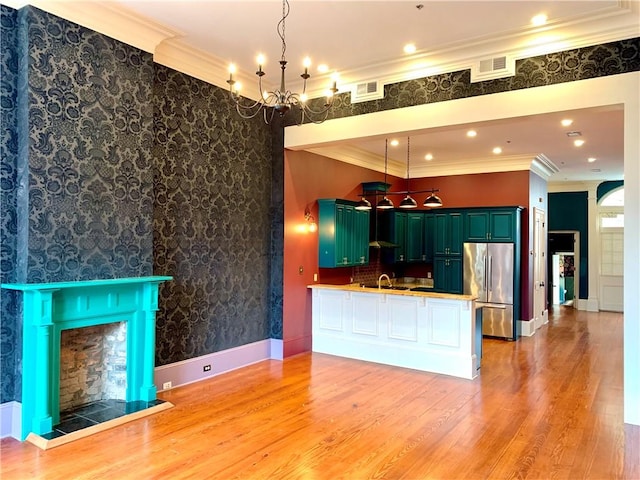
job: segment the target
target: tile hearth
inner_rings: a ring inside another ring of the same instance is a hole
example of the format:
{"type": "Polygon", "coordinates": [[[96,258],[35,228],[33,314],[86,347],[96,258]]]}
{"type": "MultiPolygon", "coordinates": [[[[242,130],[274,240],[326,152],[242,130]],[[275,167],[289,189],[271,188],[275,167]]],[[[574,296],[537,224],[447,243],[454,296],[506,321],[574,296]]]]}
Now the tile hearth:
{"type": "Polygon", "coordinates": [[[52,440],[78,431],[86,428],[91,427],[160,405],[166,402],[158,399],[149,402],[141,401],[137,401],[127,402],[123,400],[108,399],[90,403],[60,414],[60,423],[54,426],[52,432],[46,433],[39,436],[46,440],[52,440]]]}

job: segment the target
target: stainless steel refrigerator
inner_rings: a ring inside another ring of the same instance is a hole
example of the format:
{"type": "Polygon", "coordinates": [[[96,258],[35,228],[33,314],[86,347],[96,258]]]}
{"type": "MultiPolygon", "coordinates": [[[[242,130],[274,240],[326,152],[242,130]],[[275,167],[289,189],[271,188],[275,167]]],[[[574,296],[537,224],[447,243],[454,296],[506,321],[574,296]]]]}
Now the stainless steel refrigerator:
{"type": "Polygon", "coordinates": [[[511,340],[516,340],[516,328],[514,314],[514,244],[508,243],[465,243],[463,254],[463,275],[464,293],[477,296],[477,306],[483,306],[483,335],[505,338],[511,340]]]}

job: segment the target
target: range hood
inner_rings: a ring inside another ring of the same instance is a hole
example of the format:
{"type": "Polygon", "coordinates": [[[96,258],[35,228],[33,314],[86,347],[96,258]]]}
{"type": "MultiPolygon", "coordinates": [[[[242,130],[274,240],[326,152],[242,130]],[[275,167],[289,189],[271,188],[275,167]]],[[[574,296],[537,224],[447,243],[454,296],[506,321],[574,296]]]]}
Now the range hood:
{"type": "Polygon", "coordinates": [[[390,184],[379,182],[362,182],[362,196],[370,196],[372,207],[375,213],[370,218],[370,239],[373,238],[369,243],[369,247],[378,249],[387,248],[398,248],[400,245],[384,240],[379,240],[378,235],[379,215],[379,211],[376,207],[379,194],[388,191],[390,184]]]}

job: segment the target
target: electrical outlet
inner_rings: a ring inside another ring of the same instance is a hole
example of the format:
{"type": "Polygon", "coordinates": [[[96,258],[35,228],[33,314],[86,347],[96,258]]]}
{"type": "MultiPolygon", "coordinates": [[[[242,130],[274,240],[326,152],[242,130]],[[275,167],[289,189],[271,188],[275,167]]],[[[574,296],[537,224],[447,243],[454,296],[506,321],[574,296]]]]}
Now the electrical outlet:
{"type": "Polygon", "coordinates": [[[203,372],[207,372],[211,371],[211,366],[209,363],[208,365],[204,365],[203,370],[203,372]]]}
{"type": "Polygon", "coordinates": [[[172,382],[170,381],[168,382],[164,382],[163,385],[163,390],[167,390],[172,388],[172,382]]]}

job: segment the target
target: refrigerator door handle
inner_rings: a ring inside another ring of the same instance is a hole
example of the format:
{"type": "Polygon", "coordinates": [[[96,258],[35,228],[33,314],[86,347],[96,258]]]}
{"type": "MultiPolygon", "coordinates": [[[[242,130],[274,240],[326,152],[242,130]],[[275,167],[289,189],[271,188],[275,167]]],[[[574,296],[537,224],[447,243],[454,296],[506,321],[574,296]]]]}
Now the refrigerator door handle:
{"type": "Polygon", "coordinates": [[[504,310],[507,309],[507,305],[503,304],[494,304],[481,302],[477,302],[476,305],[482,307],[486,307],[491,308],[500,309],[504,310]]]}
{"type": "Polygon", "coordinates": [[[491,255],[487,258],[489,258],[488,262],[489,262],[488,274],[489,282],[488,291],[492,291],[492,257],[491,255]]]}

